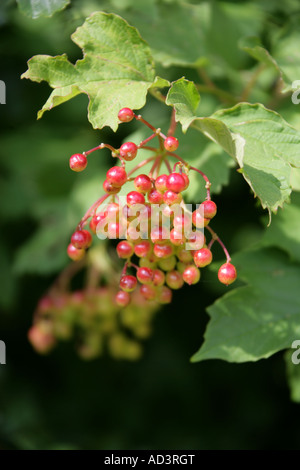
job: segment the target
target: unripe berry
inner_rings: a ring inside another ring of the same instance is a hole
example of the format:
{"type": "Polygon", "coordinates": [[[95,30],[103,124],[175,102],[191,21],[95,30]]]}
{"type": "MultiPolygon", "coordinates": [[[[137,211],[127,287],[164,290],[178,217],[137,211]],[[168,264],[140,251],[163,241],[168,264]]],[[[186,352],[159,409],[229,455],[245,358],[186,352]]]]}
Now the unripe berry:
{"type": "Polygon", "coordinates": [[[143,284],[145,285],[140,286],[140,292],[145,299],[149,300],[153,300],[156,298],[157,294],[156,288],[152,285],[147,285],[143,284]]]}
{"type": "Polygon", "coordinates": [[[151,268],[143,267],[139,267],[137,270],[137,278],[141,284],[151,284],[153,281],[153,271],[151,268]]]}
{"type": "Polygon", "coordinates": [[[118,117],[121,122],[131,122],[134,117],[134,113],[132,109],[125,107],[120,110],[118,114],[118,117]]]}
{"type": "Polygon", "coordinates": [[[159,269],[155,269],[153,272],[153,282],[154,286],[158,286],[159,287],[163,285],[165,281],[165,276],[164,272],[159,269]]]}
{"type": "Polygon", "coordinates": [[[116,294],[115,299],[116,304],[121,307],[125,307],[130,303],[131,299],[131,297],[129,293],[121,290],[116,294]]]}
{"type": "Polygon", "coordinates": [[[80,172],[84,170],[86,167],[88,162],[86,156],[82,154],[75,154],[71,156],[69,160],[69,165],[71,169],[72,170],[76,172],[80,172]]]}
{"type": "Polygon", "coordinates": [[[45,354],[49,352],[54,346],[56,342],[56,340],[54,336],[50,332],[44,331],[42,327],[40,325],[36,324],[32,326],[28,332],[28,338],[30,343],[31,343],[35,350],[42,354],[45,354]]]}
{"type": "Polygon", "coordinates": [[[139,266],[142,267],[153,269],[155,269],[157,265],[156,261],[153,261],[148,258],[140,258],[139,262],[139,266]]]}
{"type": "Polygon", "coordinates": [[[171,257],[162,259],[158,261],[158,267],[164,271],[171,271],[175,268],[177,260],[174,254],[171,257]]]}
{"type": "Polygon", "coordinates": [[[169,271],[166,275],[166,282],[168,286],[172,289],[176,290],[181,288],[182,287],[184,283],[183,279],[182,274],[175,270],[171,271],[169,271]]]}
{"type": "Polygon", "coordinates": [[[91,245],[92,241],[92,237],[90,233],[86,230],[77,230],[72,234],[71,239],[71,244],[76,248],[81,249],[85,249],[89,247],[91,245]]]}
{"type": "Polygon", "coordinates": [[[158,191],[163,192],[167,189],[166,183],[167,181],[168,176],[166,174],[162,174],[157,177],[155,181],[155,187],[158,191]]]}
{"type": "Polygon", "coordinates": [[[174,172],[174,173],[169,174],[166,181],[166,185],[167,189],[174,192],[179,193],[185,189],[186,184],[185,180],[181,174],[177,173],[174,172]]]}
{"type": "Polygon", "coordinates": [[[208,265],[212,262],[212,252],[207,248],[203,248],[199,250],[197,250],[194,254],[194,262],[196,266],[202,268],[208,265]]]}
{"type": "Polygon", "coordinates": [[[148,197],[148,201],[152,204],[159,204],[163,203],[163,194],[157,190],[155,189],[151,189],[147,196],[148,197]]]}
{"type": "Polygon", "coordinates": [[[231,263],[227,262],[221,266],[218,272],[218,278],[220,282],[226,285],[230,285],[231,284],[236,280],[237,276],[236,268],[231,263]]]}
{"type": "Polygon", "coordinates": [[[107,220],[105,212],[101,212],[99,213],[94,215],[91,220],[89,226],[91,231],[92,231],[95,235],[97,230],[97,226],[100,222],[104,222],[106,220],[107,220]]]}
{"type": "Polygon", "coordinates": [[[147,193],[151,190],[152,186],[152,183],[150,179],[147,175],[143,174],[139,174],[134,180],[134,185],[137,191],[138,191],[145,194],[146,193],[147,193]]]}
{"type": "Polygon", "coordinates": [[[164,146],[166,150],[171,152],[176,151],[179,145],[179,143],[177,139],[175,137],[171,136],[169,137],[167,137],[164,141],[164,146]]]}
{"type": "Polygon", "coordinates": [[[186,267],[182,275],[183,279],[186,283],[190,285],[195,284],[199,281],[200,277],[200,271],[197,267],[193,266],[190,266],[186,267]]]}
{"type": "Polygon", "coordinates": [[[175,204],[180,204],[181,200],[182,202],[182,197],[181,193],[177,193],[171,190],[167,190],[163,195],[163,200],[166,204],[170,205],[175,204]]]}
{"type": "Polygon", "coordinates": [[[126,292],[131,292],[136,288],[137,284],[137,280],[135,276],[129,275],[123,275],[120,280],[120,282],[119,284],[121,289],[126,292]]]}
{"type": "Polygon", "coordinates": [[[116,248],[117,253],[120,258],[125,259],[129,258],[133,255],[134,251],[134,249],[133,245],[129,242],[125,240],[120,242],[119,242],[116,248]]]}
{"type": "Polygon", "coordinates": [[[124,168],[120,166],[114,166],[109,169],[106,174],[106,178],[113,186],[120,187],[127,181],[127,174],[124,168]]]}
{"type": "Polygon", "coordinates": [[[156,300],[161,304],[167,304],[171,303],[172,299],[172,293],[171,289],[166,286],[162,286],[162,287],[158,289],[157,297],[156,300]]]}
{"type": "Polygon", "coordinates": [[[208,225],[211,219],[205,218],[203,216],[202,210],[196,209],[198,210],[193,211],[192,216],[192,221],[194,226],[198,228],[202,228],[208,225]]]}
{"type": "Polygon", "coordinates": [[[216,204],[212,201],[211,200],[207,200],[200,204],[200,208],[202,212],[204,218],[211,219],[215,216],[217,212],[217,208],[216,204]]]}
{"type": "Polygon", "coordinates": [[[138,149],[137,145],[132,142],[127,142],[123,144],[122,144],[119,150],[120,151],[120,155],[124,160],[129,161],[133,160],[136,157],[138,149]]]}
{"type": "Polygon", "coordinates": [[[117,194],[121,189],[121,187],[114,186],[110,181],[106,180],[103,183],[103,188],[105,192],[112,195],[113,194],[117,194]]]}
{"type": "Polygon", "coordinates": [[[150,242],[146,240],[143,240],[141,241],[135,245],[134,249],[134,253],[139,257],[146,257],[151,251],[151,246],[150,242]]]}
{"type": "Polygon", "coordinates": [[[173,247],[170,245],[162,245],[156,244],[154,245],[154,249],[153,251],[155,256],[156,256],[159,258],[166,258],[170,257],[173,253],[173,247]]]}
{"type": "Polygon", "coordinates": [[[192,261],[193,257],[191,251],[189,250],[187,250],[182,247],[178,247],[176,251],[177,256],[179,260],[185,263],[192,261]]]}
{"type": "Polygon", "coordinates": [[[70,259],[71,259],[74,261],[78,261],[84,258],[85,254],[86,253],[84,249],[80,249],[76,248],[73,244],[70,243],[68,246],[67,251],[67,253],[70,259]]]}
{"type": "Polygon", "coordinates": [[[136,204],[143,204],[145,203],[145,199],[144,195],[136,191],[132,191],[127,194],[126,202],[127,201],[128,206],[132,206],[136,204]]]}

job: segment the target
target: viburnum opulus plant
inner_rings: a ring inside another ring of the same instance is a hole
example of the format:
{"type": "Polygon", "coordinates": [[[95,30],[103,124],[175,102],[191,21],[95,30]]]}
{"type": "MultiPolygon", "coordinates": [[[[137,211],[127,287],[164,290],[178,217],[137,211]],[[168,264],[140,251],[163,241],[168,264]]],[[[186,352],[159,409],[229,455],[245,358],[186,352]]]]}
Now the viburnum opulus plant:
{"type": "MultiPolygon", "coordinates": [[[[38,306],[29,338],[38,351],[48,352],[58,339],[77,335],[77,349],[83,357],[95,357],[107,344],[113,356],[130,358],[137,357],[140,350],[132,336],[139,340],[149,335],[151,318],[161,304],[171,304],[173,291],[185,285],[201,284],[202,269],[210,265],[222,285],[230,286],[238,277],[245,284],[227,292],[207,309],[211,317],[203,345],[193,357],[194,361],[210,358],[219,358],[238,362],[261,359],[289,346],[298,331],[282,312],[294,280],[294,267],[285,259],[265,248],[275,246],[281,250],[288,250],[287,231],[276,228],[249,247],[243,241],[243,251],[234,254],[233,262],[223,242],[230,243],[227,226],[226,240],[221,239],[212,228],[213,220],[220,215],[213,197],[228,182],[231,167],[235,166],[269,217],[290,200],[292,189],[297,188],[297,176],[292,170],[300,167],[300,134],[276,112],[259,103],[247,103],[253,89],[265,69],[276,81],[276,95],[271,103],[279,101],[278,92],[291,89],[291,72],[280,54],[271,60],[268,51],[249,40],[241,42],[241,54],[261,62],[250,74],[247,83],[234,82],[234,92],[229,93],[216,85],[207,74],[206,66],[217,76],[225,73],[224,58],[218,61],[219,50],[211,52],[210,47],[218,48],[221,44],[211,44],[211,38],[204,24],[194,32],[197,40],[188,52],[185,45],[190,43],[183,37],[184,50],[177,44],[170,48],[166,42],[166,4],[156,6],[161,14],[156,15],[156,35],[146,27],[150,47],[142,38],[138,31],[118,15],[99,12],[93,14],[72,34],[72,39],[83,51],[83,56],[73,65],[65,54],[54,57],[39,55],[29,60],[27,72],[22,76],[38,82],[46,80],[53,90],[38,116],[82,93],[89,97],[88,118],[94,129],[109,127],[116,133],[118,126],[144,129],[129,136],[121,145],[102,143],[89,150],[78,149],[69,160],[69,167],[76,172],[89,171],[88,160],[110,151],[111,165],[105,175],[99,175],[99,193],[95,194],[95,201],[71,233],[67,252],[76,267],[62,273],[38,306]],[[171,66],[188,67],[200,77],[200,84],[183,78],[175,79],[166,71],[166,78],[155,76],[155,61],[164,67],[171,66]],[[85,288],[73,294],[69,287],[75,272],[84,268],[89,273],[85,288]],[[220,245],[224,253],[224,262],[212,262],[215,245],[220,245]],[[158,108],[155,99],[163,111],[155,123],[154,117],[158,108]],[[199,91],[213,99],[201,102],[199,91]],[[206,50],[200,54],[197,43],[206,50]],[[275,294],[279,301],[272,302],[275,294]],[[203,38],[197,36],[200,30],[203,38]]],[[[191,40],[193,20],[202,22],[201,10],[211,5],[172,5],[172,12],[192,29],[185,30],[191,40]]],[[[267,73],[262,86],[270,82],[267,73]]],[[[256,96],[264,96],[264,88],[256,96]]]]}

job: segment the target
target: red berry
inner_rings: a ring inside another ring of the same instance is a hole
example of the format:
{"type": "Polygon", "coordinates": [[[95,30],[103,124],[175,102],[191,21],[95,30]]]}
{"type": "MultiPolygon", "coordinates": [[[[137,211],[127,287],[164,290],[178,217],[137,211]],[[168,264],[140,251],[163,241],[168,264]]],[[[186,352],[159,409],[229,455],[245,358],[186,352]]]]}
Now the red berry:
{"type": "Polygon", "coordinates": [[[137,277],[140,283],[143,284],[151,284],[153,280],[153,271],[151,268],[143,267],[139,267],[137,270],[137,277]]]}
{"type": "Polygon", "coordinates": [[[189,266],[187,267],[186,267],[182,275],[183,279],[187,284],[192,285],[190,284],[195,284],[199,281],[200,277],[200,271],[197,267],[193,266],[189,266]]]}
{"type": "Polygon", "coordinates": [[[150,253],[151,249],[151,245],[149,241],[145,240],[143,240],[136,244],[134,248],[134,253],[139,257],[145,257],[150,253]]]}
{"type": "Polygon", "coordinates": [[[170,136],[171,137],[167,137],[164,141],[164,146],[166,150],[171,152],[176,151],[179,145],[179,144],[178,140],[174,137],[170,136]]]}
{"type": "Polygon", "coordinates": [[[152,189],[148,194],[148,199],[151,204],[161,204],[163,201],[163,197],[162,193],[161,193],[155,189],[152,189]]]}
{"type": "Polygon", "coordinates": [[[99,223],[107,220],[106,216],[107,217],[105,212],[101,212],[99,213],[94,215],[91,220],[89,226],[91,231],[95,234],[96,234],[97,230],[97,226],[99,223]]]}
{"type": "Polygon", "coordinates": [[[140,292],[145,299],[149,300],[153,300],[156,298],[157,292],[155,287],[151,285],[147,285],[143,284],[145,285],[140,286],[140,292]]]}
{"type": "Polygon", "coordinates": [[[156,227],[152,228],[150,235],[151,241],[154,243],[162,245],[166,243],[169,239],[169,230],[164,226],[158,226],[160,227],[156,227]]]}
{"type": "Polygon", "coordinates": [[[192,221],[194,226],[198,228],[202,228],[208,225],[211,219],[205,218],[203,216],[202,210],[196,209],[198,210],[193,211],[192,216],[192,221]]]}
{"type": "Polygon", "coordinates": [[[182,274],[175,270],[171,271],[169,271],[166,275],[166,282],[168,286],[172,289],[176,290],[181,288],[182,287],[184,283],[183,279],[182,274]]]}
{"type": "Polygon", "coordinates": [[[194,262],[197,267],[202,268],[208,265],[212,262],[212,252],[207,248],[203,248],[199,250],[197,250],[194,254],[194,262]]]}
{"type": "Polygon", "coordinates": [[[148,193],[151,189],[152,187],[152,183],[150,179],[147,175],[143,174],[139,174],[134,180],[134,185],[137,191],[144,193],[148,193]]]}
{"type": "Polygon", "coordinates": [[[122,223],[116,222],[109,222],[108,224],[107,233],[107,237],[110,239],[115,239],[124,237],[124,236],[126,232],[126,228],[122,223]]]}
{"type": "Polygon", "coordinates": [[[183,244],[186,240],[185,236],[182,234],[182,230],[179,231],[174,228],[173,228],[170,233],[170,240],[173,245],[178,246],[183,245],[183,244]]]}
{"type": "Polygon", "coordinates": [[[230,285],[232,283],[236,280],[237,276],[236,268],[231,263],[227,262],[221,266],[218,272],[218,277],[220,282],[226,285],[230,285]]]}
{"type": "Polygon", "coordinates": [[[184,178],[185,182],[185,186],[183,190],[187,189],[189,185],[189,180],[188,176],[184,173],[183,173],[180,175],[184,178]]]}
{"type": "Polygon", "coordinates": [[[135,289],[137,284],[137,280],[135,276],[131,275],[123,275],[120,280],[120,284],[119,282],[120,287],[123,291],[130,292],[131,292],[135,289]]]}
{"type": "Polygon", "coordinates": [[[28,338],[35,350],[42,354],[46,354],[47,353],[52,349],[56,342],[56,340],[54,336],[49,332],[48,331],[44,331],[42,327],[37,324],[35,324],[29,329],[28,334],[28,338]]]}
{"type": "Polygon", "coordinates": [[[134,113],[132,109],[125,107],[120,110],[118,114],[118,117],[121,122],[130,122],[134,117],[134,113]]]}
{"type": "Polygon", "coordinates": [[[116,248],[117,253],[120,258],[124,259],[129,258],[133,255],[134,251],[133,245],[127,241],[125,240],[120,242],[119,242],[116,248]]]}
{"type": "Polygon", "coordinates": [[[86,156],[82,154],[75,154],[71,156],[69,160],[69,165],[71,169],[72,170],[78,172],[83,171],[86,167],[88,162],[86,156]]]}
{"type": "Polygon", "coordinates": [[[162,287],[158,289],[157,301],[161,304],[167,304],[171,303],[172,299],[172,293],[171,289],[166,286],[162,286],[162,287]]]}
{"type": "Polygon", "coordinates": [[[173,224],[174,228],[178,231],[185,231],[185,233],[189,232],[192,228],[192,220],[190,215],[186,212],[183,213],[179,215],[175,215],[173,220],[173,224]]]}
{"type": "Polygon", "coordinates": [[[163,195],[163,200],[166,204],[170,205],[175,204],[180,204],[180,203],[182,200],[182,195],[179,193],[175,192],[171,190],[167,190],[163,195]]]}
{"type": "Polygon", "coordinates": [[[74,261],[78,261],[84,258],[85,254],[86,253],[84,249],[79,249],[74,246],[75,245],[69,244],[67,249],[67,253],[70,258],[74,261]]]}
{"type": "Polygon", "coordinates": [[[173,253],[173,247],[170,245],[164,245],[156,244],[155,243],[153,252],[156,257],[159,258],[166,258],[170,257],[173,253]]]}
{"type": "Polygon", "coordinates": [[[155,181],[155,187],[158,191],[163,192],[167,189],[166,183],[167,181],[168,175],[164,174],[162,174],[157,177],[155,181]]]}
{"type": "Polygon", "coordinates": [[[121,187],[127,180],[127,174],[124,168],[120,166],[114,166],[109,169],[106,174],[106,179],[113,185],[117,187],[121,187]]]}
{"type": "Polygon", "coordinates": [[[153,274],[153,282],[154,286],[158,286],[159,287],[163,285],[165,281],[165,276],[164,272],[159,269],[154,269],[153,274]]]}
{"type": "Polygon", "coordinates": [[[186,184],[185,180],[181,174],[177,173],[173,173],[169,174],[166,181],[166,185],[167,189],[177,193],[179,193],[185,189],[186,184]]]}
{"type": "Polygon", "coordinates": [[[204,218],[211,219],[215,216],[217,212],[217,208],[216,204],[212,201],[211,200],[207,200],[202,203],[201,203],[199,208],[204,218]]]}
{"type": "Polygon", "coordinates": [[[121,307],[125,307],[130,303],[131,299],[130,294],[127,292],[121,290],[116,294],[115,299],[116,304],[121,307]]]}
{"type": "Polygon", "coordinates": [[[127,194],[127,198],[126,198],[128,206],[132,206],[136,204],[143,204],[145,203],[145,199],[144,195],[136,191],[132,191],[127,194]]]}
{"type": "Polygon", "coordinates": [[[92,237],[90,233],[86,230],[77,230],[72,234],[71,239],[71,244],[76,248],[81,249],[85,249],[89,247],[91,245],[92,241],[92,237]]]}
{"type": "Polygon", "coordinates": [[[127,142],[123,144],[122,144],[120,148],[120,155],[124,160],[129,161],[133,160],[136,156],[137,155],[138,147],[132,142],[127,142]]]}
{"type": "Polygon", "coordinates": [[[111,203],[107,205],[105,212],[107,219],[107,220],[112,221],[110,220],[117,221],[119,217],[119,205],[116,203],[111,203]]]}
{"type": "Polygon", "coordinates": [[[117,187],[113,185],[110,181],[106,180],[103,183],[103,188],[106,193],[111,194],[116,194],[120,191],[121,187],[117,187]]]}

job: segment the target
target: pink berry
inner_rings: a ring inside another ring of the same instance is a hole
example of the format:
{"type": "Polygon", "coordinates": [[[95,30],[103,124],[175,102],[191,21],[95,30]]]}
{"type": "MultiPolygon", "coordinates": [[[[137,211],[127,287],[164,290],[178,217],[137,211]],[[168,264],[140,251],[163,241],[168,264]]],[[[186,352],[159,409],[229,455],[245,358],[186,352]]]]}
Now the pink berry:
{"type": "Polygon", "coordinates": [[[182,230],[178,231],[177,229],[173,228],[170,233],[170,240],[173,245],[178,246],[183,245],[183,244],[186,240],[185,236],[182,234],[182,230]]]}
{"type": "Polygon", "coordinates": [[[29,329],[28,334],[28,338],[35,350],[42,354],[45,354],[49,352],[54,346],[56,342],[55,338],[50,332],[44,331],[42,327],[37,324],[35,324],[29,329]]]}
{"type": "Polygon", "coordinates": [[[106,179],[113,185],[117,187],[121,187],[127,180],[127,174],[124,168],[119,166],[114,166],[109,169],[106,174],[106,179]]]}
{"type": "Polygon", "coordinates": [[[194,254],[194,262],[197,267],[202,268],[208,265],[212,262],[212,252],[207,248],[200,248],[202,249],[196,251],[194,254]]]}
{"type": "Polygon", "coordinates": [[[139,257],[145,257],[149,254],[151,250],[151,246],[150,242],[146,240],[143,240],[141,241],[135,245],[134,249],[134,253],[139,257]]]}
{"type": "Polygon", "coordinates": [[[198,228],[202,228],[208,225],[210,221],[210,219],[206,218],[205,219],[202,212],[203,211],[198,209],[192,212],[192,221],[194,226],[198,228]]]}
{"type": "Polygon", "coordinates": [[[116,304],[121,307],[125,307],[130,303],[131,299],[131,297],[129,293],[121,290],[116,294],[115,299],[116,304]]]}
{"type": "Polygon", "coordinates": [[[137,270],[137,277],[140,283],[143,284],[151,284],[153,281],[153,271],[151,268],[143,267],[139,267],[137,270]]]}
{"type": "Polygon", "coordinates": [[[69,244],[67,249],[67,253],[70,259],[71,259],[74,261],[78,261],[84,258],[85,254],[86,253],[84,249],[79,249],[74,246],[75,245],[69,244]]]}
{"type": "Polygon", "coordinates": [[[179,143],[177,139],[175,137],[171,136],[169,137],[167,137],[164,141],[164,146],[166,150],[171,152],[176,151],[179,145],[179,143]]]}
{"type": "Polygon", "coordinates": [[[183,191],[188,188],[190,182],[188,176],[184,173],[181,174],[181,175],[185,181],[185,186],[183,190],[183,191]]]}
{"type": "Polygon", "coordinates": [[[106,180],[103,183],[103,188],[106,193],[111,194],[117,194],[121,189],[121,187],[118,187],[112,184],[110,181],[106,180]]]}
{"type": "Polygon", "coordinates": [[[162,226],[158,226],[160,227],[153,227],[150,234],[151,241],[156,244],[158,244],[162,245],[167,243],[169,239],[169,231],[166,227],[162,226]]]}
{"type": "Polygon", "coordinates": [[[169,271],[166,275],[166,282],[168,286],[172,289],[176,290],[181,288],[183,286],[184,282],[182,275],[182,274],[175,270],[171,271],[169,271]]]}
{"type": "Polygon", "coordinates": [[[159,204],[163,203],[163,197],[162,193],[156,190],[157,189],[152,189],[148,194],[148,201],[152,204],[159,204]]]}
{"type": "Polygon", "coordinates": [[[200,277],[200,271],[197,267],[193,266],[190,266],[186,267],[182,275],[183,279],[186,283],[190,285],[195,284],[199,281],[200,277]]]}
{"type": "Polygon", "coordinates": [[[226,285],[230,285],[231,284],[236,280],[237,276],[236,268],[231,263],[227,262],[221,266],[218,272],[218,278],[220,282],[226,285]]]}
{"type": "Polygon", "coordinates": [[[121,122],[131,122],[134,117],[134,113],[132,109],[125,107],[120,110],[118,114],[118,117],[121,122]]]}
{"type": "Polygon", "coordinates": [[[173,253],[173,247],[170,245],[164,245],[156,244],[155,243],[153,252],[156,257],[159,258],[166,258],[170,257],[173,253]]]}
{"type": "Polygon", "coordinates": [[[165,281],[165,276],[164,272],[159,269],[154,269],[153,274],[153,282],[154,286],[155,286],[159,287],[163,285],[165,281]]]}
{"type": "Polygon", "coordinates": [[[126,198],[128,206],[132,206],[136,204],[143,204],[145,203],[145,199],[144,195],[136,191],[132,191],[127,194],[127,198],[126,198]]]}
{"type": "Polygon", "coordinates": [[[121,223],[117,222],[109,222],[108,224],[107,231],[107,235],[109,239],[116,239],[120,238],[124,236],[126,231],[126,227],[121,223]]]}
{"type": "Polygon", "coordinates": [[[163,200],[166,204],[170,205],[175,204],[180,204],[180,203],[182,200],[182,195],[179,193],[175,192],[171,190],[167,190],[163,195],[163,200]]]}
{"type": "Polygon", "coordinates": [[[156,288],[152,285],[147,285],[143,284],[145,285],[140,286],[140,292],[145,299],[148,300],[154,300],[156,297],[157,293],[156,288]]]}
{"type": "Polygon", "coordinates": [[[150,179],[147,175],[143,174],[139,174],[134,180],[134,185],[137,191],[141,192],[142,193],[147,193],[151,190],[152,186],[152,183],[150,179]]]}
{"type": "Polygon", "coordinates": [[[130,292],[131,292],[135,289],[137,284],[137,280],[135,276],[129,275],[123,275],[120,280],[120,284],[119,282],[120,287],[123,291],[130,292]]]}
{"type": "Polygon", "coordinates": [[[191,233],[187,240],[188,244],[188,249],[191,250],[198,250],[202,248],[204,246],[206,239],[202,230],[198,230],[196,231],[191,233]]]}
{"type": "Polygon", "coordinates": [[[117,253],[120,258],[125,259],[129,258],[133,255],[134,251],[134,248],[132,244],[125,240],[119,242],[116,248],[117,253]]]}
{"type": "Polygon", "coordinates": [[[202,212],[204,218],[211,219],[215,216],[217,212],[217,208],[216,204],[212,201],[211,200],[207,200],[200,204],[200,209],[202,212]]]}
{"type": "Polygon", "coordinates": [[[177,173],[170,173],[172,174],[168,175],[166,182],[166,185],[167,189],[177,193],[179,193],[185,189],[186,184],[185,180],[181,174],[177,173]]]}
{"type": "Polygon", "coordinates": [[[86,156],[82,154],[75,154],[71,156],[69,162],[70,169],[76,172],[80,172],[84,170],[86,167],[88,162],[86,156]]]}
{"type": "Polygon", "coordinates": [[[162,174],[157,177],[155,181],[155,187],[158,191],[163,192],[167,189],[166,183],[167,181],[168,176],[166,174],[162,174]]]}
{"type": "Polygon", "coordinates": [[[129,161],[133,160],[136,156],[137,155],[138,147],[132,142],[127,142],[123,144],[122,144],[120,148],[120,155],[124,160],[129,161]]]}
{"type": "Polygon", "coordinates": [[[81,249],[85,249],[89,247],[91,245],[92,241],[92,237],[90,233],[86,230],[77,230],[72,234],[71,239],[71,244],[76,248],[81,249]]]}

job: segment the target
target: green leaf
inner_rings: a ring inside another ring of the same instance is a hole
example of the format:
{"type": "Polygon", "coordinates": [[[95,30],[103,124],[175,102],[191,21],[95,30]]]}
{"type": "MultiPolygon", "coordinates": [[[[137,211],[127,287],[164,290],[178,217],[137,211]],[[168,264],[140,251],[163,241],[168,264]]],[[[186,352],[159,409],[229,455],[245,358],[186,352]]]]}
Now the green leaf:
{"type": "MultiPolygon", "coordinates": [[[[129,26],[126,21],[116,15],[97,12],[86,19],[85,23],[72,35],[72,40],[84,51],[84,58],[74,65],[69,62],[66,55],[52,57],[44,55],[34,56],[28,63],[29,69],[21,76],[39,82],[46,80],[54,90],[38,115],[39,119],[47,109],[48,110],[72,98],[81,92],[89,96],[88,117],[94,128],[109,126],[115,131],[118,126],[118,110],[125,106],[136,109],[141,108],[145,103],[147,92],[155,80],[153,60],[148,46],[134,27],[129,26]]],[[[156,87],[166,86],[166,81],[157,80],[156,87]]]]}
{"type": "Polygon", "coordinates": [[[70,4],[70,0],[17,0],[18,5],[21,12],[26,15],[34,19],[38,18],[42,16],[49,17],[53,15],[54,13],[63,9],[69,4],[70,4]]]}
{"type": "Polygon", "coordinates": [[[267,66],[274,67],[279,74],[280,70],[279,67],[275,60],[267,50],[263,46],[260,41],[259,37],[246,37],[240,39],[239,44],[240,48],[246,52],[252,57],[258,61],[263,63],[267,66]]]}
{"type": "MultiPolygon", "coordinates": [[[[292,348],[288,350],[285,354],[286,371],[288,384],[290,389],[290,396],[291,400],[297,403],[300,403],[300,363],[294,364],[292,358],[295,353],[297,362],[300,356],[299,352],[299,345],[297,345],[297,349],[292,348]]],[[[299,339],[298,337],[294,339],[299,339]]]]}
{"type": "Polygon", "coordinates": [[[300,262],[300,193],[293,193],[291,204],[286,204],[283,209],[279,211],[277,215],[273,220],[272,224],[265,232],[261,243],[265,246],[273,246],[278,247],[287,252],[290,256],[292,260],[300,262]]]}
{"type": "Polygon", "coordinates": [[[239,253],[232,261],[237,267],[239,278],[248,285],[231,290],[207,309],[211,319],[206,330],[204,343],[191,360],[195,362],[207,359],[221,359],[231,362],[237,362],[256,361],[262,358],[266,358],[279,351],[290,347],[295,338],[300,338],[300,299],[298,294],[300,274],[300,266],[291,263],[282,252],[268,249],[255,249],[239,253]]]}
{"type": "Polygon", "coordinates": [[[279,114],[267,109],[262,104],[255,104],[241,103],[229,109],[218,111],[210,117],[199,117],[194,114],[196,102],[196,89],[189,81],[181,79],[171,86],[165,103],[174,106],[176,113],[176,118],[182,125],[184,132],[190,126],[197,129],[212,140],[222,146],[224,150],[236,160],[240,167],[240,171],[254,193],[260,200],[263,208],[267,208],[275,212],[288,199],[291,192],[290,178],[291,172],[290,165],[300,167],[300,132],[289,125],[279,114]]]}

